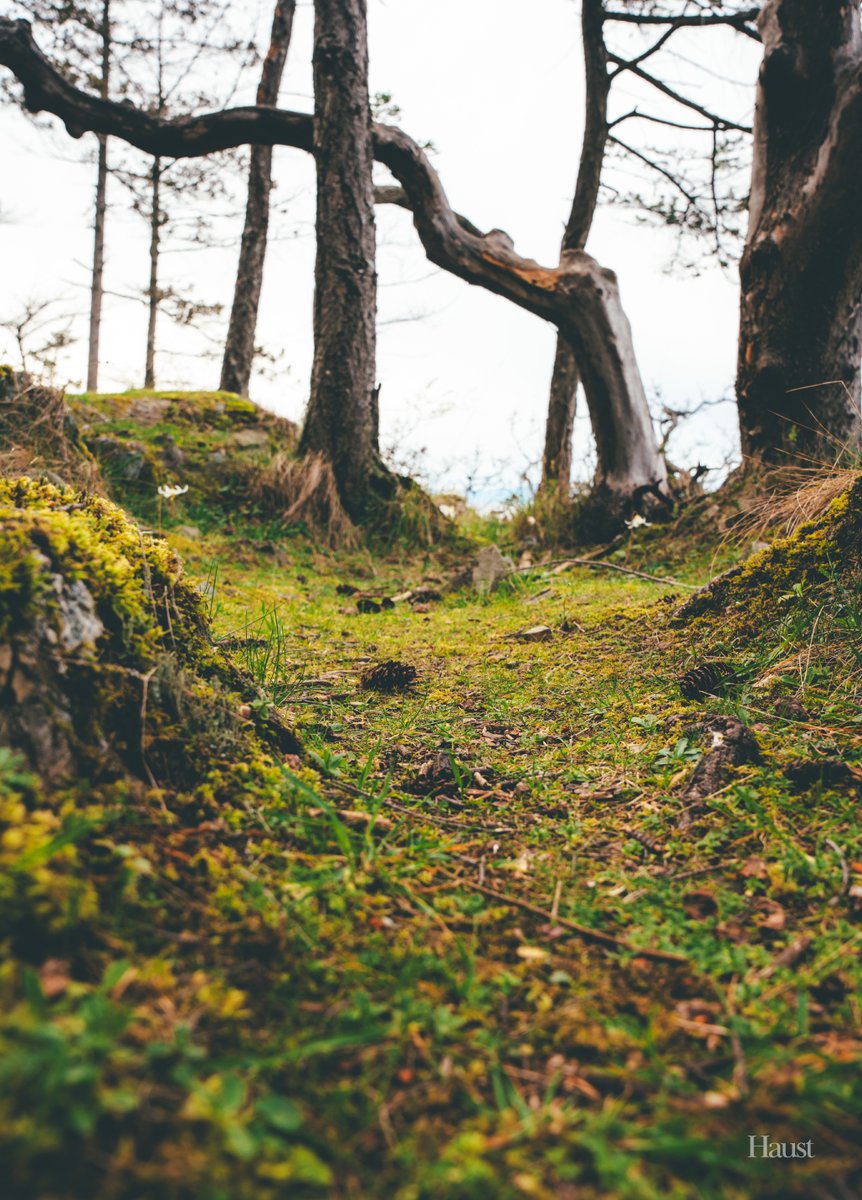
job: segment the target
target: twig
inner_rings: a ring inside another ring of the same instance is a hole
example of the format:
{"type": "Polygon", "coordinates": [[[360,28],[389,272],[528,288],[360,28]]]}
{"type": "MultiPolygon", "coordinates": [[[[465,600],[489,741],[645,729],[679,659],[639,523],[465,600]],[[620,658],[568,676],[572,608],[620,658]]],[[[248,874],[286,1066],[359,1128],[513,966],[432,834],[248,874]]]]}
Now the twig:
{"type": "Polygon", "coordinates": [[[832,849],[839,859],[842,873],[842,885],[837,895],[829,901],[829,905],[835,905],[839,899],[847,894],[850,886],[850,874],[847,862],[844,853],[836,843],[830,839],[825,839],[825,844],[832,849]]]}
{"type": "Polygon", "coordinates": [[[616,950],[620,950],[638,957],[674,965],[689,965],[688,959],[682,955],[665,951],[636,947],[622,939],[559,916],[551,921],[551,914],[544,909],[520,898],[499,892],[487,886],[478,884],[440,867],[438,869],[460,886],[478,891],[508,906],[518,908],[542,919],[548,923],[561,927],[585,940],[616,950]]]}
{"type": "MultiPolygon", "coordinates": [[[[579,566],[608,569],[647,580],[694,591],[698,590],[699,585],[688,584],[671,577],[662,577],[610,562],[606,560],[585,558],[570,558],[543,564],[543,569],[552,566],[579,566]]],[[[534,566],[518,568],[516,574],[535,570],[534,566]]]]}

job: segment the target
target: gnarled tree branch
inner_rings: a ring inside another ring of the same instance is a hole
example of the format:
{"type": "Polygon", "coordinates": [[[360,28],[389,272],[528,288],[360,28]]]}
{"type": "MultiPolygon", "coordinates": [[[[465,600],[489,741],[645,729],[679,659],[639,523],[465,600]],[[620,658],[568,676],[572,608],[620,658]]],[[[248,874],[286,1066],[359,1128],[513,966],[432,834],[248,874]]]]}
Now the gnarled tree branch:
{"type": "MultiPolygon", "coordinates": [[[[398,179],[412,210],[414,223],[429,260],[452,274],[504,297],[557,326],[575,351],[594,420],[594,428],[604,468],[598,482],[613,491],[631,491],[632,485],[655,484],[655,439],[632,344],[630,328],[621,304],[616,277],[579,248],[565,252],[558,267],[548,268],[517,254],[508,235],[497,229],[481,236],[452,210],[438,176],[420,146],[400,129],[377,123],[373,130],[374,156],[398,179]],[[618,428],[626,428],[634,445],[643,445],[643,462],[628,447],[624,464],[615,453],[618,428]]],[[[0,19],[0,65],[10,67],[23,86],[27,108],[56,114],[75,138],[88,131],[116,136],[150,154],[165,157],[195,157],[245,144],[285,145],[313,153],[312,116],[275,108],[241,107],[174,120],[163,120],[124,104],[100,99],[74,87],[55,70],[35,45],[28,22],[0,19]]]]}

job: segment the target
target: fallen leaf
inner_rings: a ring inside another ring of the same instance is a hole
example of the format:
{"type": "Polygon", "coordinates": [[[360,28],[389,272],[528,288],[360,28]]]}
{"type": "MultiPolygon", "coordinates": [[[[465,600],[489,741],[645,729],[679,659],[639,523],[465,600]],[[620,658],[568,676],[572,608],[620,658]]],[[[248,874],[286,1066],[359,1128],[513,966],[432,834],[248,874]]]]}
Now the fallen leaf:
{"type": "Polygon", "coordinates": [[[741,874],[743,877],[761,879],[766,878],[768,874],[768,866],[766,862],[762,857],[756,856],[752,856],[746,862],[741,869],[741,874]]]}
{"type": "Polygon", "coordinates": [[[780,931],[784,929],[786,922],[786,913],[782,906],[776,902],[770,901],[766,901],[766,911],[760,916],[759,923],[761,927],[776,931],[780,931]]]}
{"type": "Polygon", "coordinates": [[[65,992],[69,982],[68,964],[65,960],[55,959],[48,959],[43,963],[38,972],[42,993],[46,999],[51,999],[65,992]]]}
{"type": "Polygon", "coordinates": [[[527,961],[536,962],[544,961],[548,956],[548,952],[540,947],[528,945],[522,945],[517,948],[516,952],[519,957],[527,961]]]}

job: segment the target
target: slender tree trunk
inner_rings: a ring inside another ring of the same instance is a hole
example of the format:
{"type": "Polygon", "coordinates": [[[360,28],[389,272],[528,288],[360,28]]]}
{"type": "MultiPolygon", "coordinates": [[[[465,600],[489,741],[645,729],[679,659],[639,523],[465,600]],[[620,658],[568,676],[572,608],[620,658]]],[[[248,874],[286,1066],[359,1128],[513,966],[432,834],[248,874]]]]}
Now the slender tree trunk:
{"type": "MultiPolygon", "coordinates": [[[[96,391],[98,387],[99,353],[103,296],[103,274],[104,270],[106,205],[108,171],[107,136],[99,135],[99,142],[94,227],[94,242],[90,297],[87,379],[87,391],[96,391]]],[[[101,74],[99,90],[102,99],[107,99],[109,91],[110,55],[111,41],[110,0],[104,0],[100,30],[101,42],[101,74]]]]}
{"type": "Polygon", "coordinates": [[[558,332],[546,423],[542,470],[541,489],[547,492],[558,492],[563,498],[569,494],[572,466],[572,439],[580,375],[574,353],[565,338],[558,332]]]}
{"type": "Polygon", "coordinates": [[[859,445],[860,361],[862,357],[862,119],[862,36],[859,0],[823,0],[815,6],[803,0],[769,0],[758,21],[764,48],[757,95],[749,233],[741,263],[741,314],[737,385],[742,451],[749,460],[773,462],[834,460],[842,445],[859,445]]]}
{"type": "Polygon", "coordinates": [[[314,352],[310,399],[300,445],[301,453],[319,453],[331,464],[344,508],[356,520],[366,513],[375,476],[381,472],[375,426],[375,343],[376,293],[372,129],[368,89],[366,0],[316,0],[313,66],[315,99],[314,144],[317,172],[317,248],[314,307],[314,352]]]}
{"type": "MultiPolygon", "coordinates": [[[[666,468],[660,451],[636,365],[627,322],[620,306],[612,337],[629,339],[622,355],[630,381],[627,392],[616,392],[617,399],[610,404],[590,393],[586,394],[596,444],[597,468],[594,486],[596,505],[607,504],[614,510],[627,506],[633,496],[653,484],[658,490],[666,484],[666,468]]],[[[561,259],[584,251],[596,210],[609,129],[607,108],[611,80],[604,36],[604,0],[583,0],[581,17],[585,70],[585,126],[574,199],[561,247],[561,259]]],[[[550,391],[543,462],[542,489],[565,496],[569,494],[572,463],[572,435],[581,370],[572,340],[560,326],[550,391]]]]}
{"type": "Polygon", "coordinates": [[[151,205],[150,228],[150,271],[147,295],[148,303],[148,318],[144,388],[151,389],[155,387],[155,356],[157,319],[160,297],[158,278],[161,226],[161,198],[160,193],[161,171],[161,157],[154,157],[151,172],[151,205]]]}
{"type": "MultiPolygon", "coordinates": [[[[272,146],[251,146],[247,202],[234,295],[222,365],[220,388],[247,396],[254,355],[256,330],[268,233],[270,191],[272,187],[272,146]]],[[[264,61],[256,98],[257,106],[272,106],[276,104],[289,47],[296,4],[294,0],[277,0],[273,19],[269,50],[264,61]]]]}

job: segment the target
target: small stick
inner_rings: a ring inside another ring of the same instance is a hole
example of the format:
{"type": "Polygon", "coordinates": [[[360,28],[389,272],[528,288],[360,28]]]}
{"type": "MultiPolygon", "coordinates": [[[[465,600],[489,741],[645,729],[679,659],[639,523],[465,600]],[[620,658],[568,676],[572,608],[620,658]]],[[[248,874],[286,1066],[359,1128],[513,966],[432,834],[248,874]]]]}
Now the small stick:
{"type": "MultiPolygon", "coordinates": [[[[553,923],[588,941],[616,950],[621,950],[639,957],[654,961],[678,965],[688,966],[689,962],[685,956],[675,953],[632,946],[623,939],[577,923],[562,917],[557,917],[553,923]]],[[[447,875],[458,885],[476,890],[506,905],[520,909],[551,923],[550,913],[540,907],[522,899],[499,892],[492,888],[469,881],[441,867],[442,873],[447,875]]]]}
{"type": "MultiPolygon", "coordinates": [[[[617,564],[601,559],[577,558],[571,558],[554,563],[544,564],[544,567],[555,565],[560,566],[564,564],[582,567],[607,569],[655,582],[694,591],[699,590],[699,585],[688,584],[671,577],[662,577],[617,564]]],[[[517,573],[534,570],[534,567],[518,568],[517,573]]]]}
{"type": "Polygon", "coordinates": [[[552,921],[556,921],[558,916],[559,903],[561,898],[563,883],[562,879],[558,877],[556,884],[551,910],[551,917],[552,921]]]}
{"type": "Polygon", "coordinates": [[[838,855],[838,861],[842,866],[842,888],[836,897],[836,901],[841,896],[848,894],[850,887],[850,869],[848,865],[848,861],[844,856],[844,851],[830,838],[826,838],[826,845],[838,855]]]}

